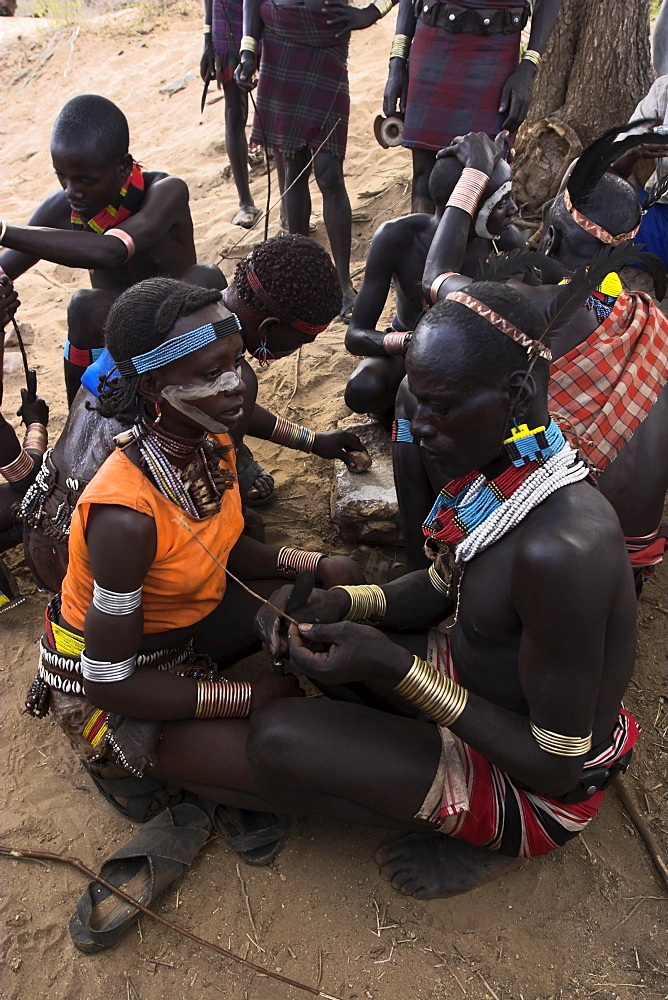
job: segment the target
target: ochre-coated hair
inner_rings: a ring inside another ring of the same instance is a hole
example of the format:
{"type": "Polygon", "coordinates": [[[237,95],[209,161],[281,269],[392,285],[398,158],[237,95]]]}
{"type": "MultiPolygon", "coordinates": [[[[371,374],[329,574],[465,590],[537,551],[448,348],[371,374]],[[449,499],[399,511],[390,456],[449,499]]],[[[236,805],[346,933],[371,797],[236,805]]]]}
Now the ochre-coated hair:
{"type": "Polygon", "coordinates": [[[261,284],[271,297],[289,316],[315,326],[328,324],[340,312],[342,304],[342,291],[336,270],[328,252],[314,240],[298,233],[270,239],[256,246],[249,255],[238,263],[234,277],[234,285],[241,299],[255,312],[267,315],[267,306],[250,286],[247,275],[250,266],[254,270],[261,284]]]}

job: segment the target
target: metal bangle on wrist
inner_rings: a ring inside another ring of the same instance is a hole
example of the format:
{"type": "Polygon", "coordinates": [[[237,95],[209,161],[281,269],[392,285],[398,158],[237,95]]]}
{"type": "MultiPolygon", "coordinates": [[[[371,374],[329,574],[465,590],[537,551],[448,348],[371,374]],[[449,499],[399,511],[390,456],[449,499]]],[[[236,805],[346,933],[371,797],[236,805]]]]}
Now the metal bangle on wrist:
{"type": "Polygon", "coordinates": [[[465,710],[469,695],[469,691],[447,676],[441,673],[420,657],[414,655],[412,666],[401,682],[394,687],[396,691],[427,714],[441,727],[451,727],[465,710]]]}
{"type": "Polygon", "coordinates": [[[258,49],[258,40],[251,36],[246,36],[244,35],[241,40],[239,51],[249,51],[256,55],[258,49]]]}
{"type": "Polygon", "coordinates": [[[351,605],[343,620],[366,623],[379,621],[383,619],[387,610],[387,602],[385,594],[381,587],[374,585],[359,585],[355,586],[343,585],[338,585],[330,589],[341,589],[347,593],[351,601],[351,605]]]}

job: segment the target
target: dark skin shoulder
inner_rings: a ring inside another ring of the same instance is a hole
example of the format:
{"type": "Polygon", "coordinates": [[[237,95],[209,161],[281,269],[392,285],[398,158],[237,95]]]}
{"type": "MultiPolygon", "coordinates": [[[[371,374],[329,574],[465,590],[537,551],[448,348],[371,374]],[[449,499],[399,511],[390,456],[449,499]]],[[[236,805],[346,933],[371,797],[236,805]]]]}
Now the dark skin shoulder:
{"type": "Polygon", "coordinates": [[[91,285],[116,295],[140,280],[159,275],[178,277],[189,267],[196,263],[192,221],[190,214],[188,188],[184,181],[161,172],[146,172],[145,177],[147,189],[139,211],[117,227],[127,232],[135,242],[136,254],[126,265],[127,249],[120,239],[112,237],[101,239],[93,232],[73,232],[70,223],[70,207],[63,191],[56,192],[45,199],[35,211],[27,226],[9,226],[4,241],[7,248],[0,257],[3,268],[12,278],[20,275],[39,260],[44,259],[72,267],[87,268],[91,273],[91,285]]]}

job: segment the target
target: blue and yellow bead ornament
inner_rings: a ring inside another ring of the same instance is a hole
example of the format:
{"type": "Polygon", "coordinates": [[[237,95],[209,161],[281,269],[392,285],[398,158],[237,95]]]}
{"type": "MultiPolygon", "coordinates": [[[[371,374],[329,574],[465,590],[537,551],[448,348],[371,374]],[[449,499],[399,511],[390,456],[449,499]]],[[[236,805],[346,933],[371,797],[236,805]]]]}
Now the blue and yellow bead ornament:
{"type": "Polygon", "coordinates": [[[564,440],[562,433],[554,422],[550,420],[547,426],[542,426],[530,429],[527,424],[514,425],[510,435],[503,443],[514,466],[520,467],[533,461],[540,465],[553,455],[560,451],[563,446],[564,440]]]}

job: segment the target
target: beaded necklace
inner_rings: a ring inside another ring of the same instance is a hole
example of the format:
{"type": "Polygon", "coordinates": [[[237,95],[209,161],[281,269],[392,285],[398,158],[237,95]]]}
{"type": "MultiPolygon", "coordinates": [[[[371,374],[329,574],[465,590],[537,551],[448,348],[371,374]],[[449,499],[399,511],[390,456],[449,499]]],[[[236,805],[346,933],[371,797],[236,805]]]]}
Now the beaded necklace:
{"type": "Polygon", "coordinates": [[[140,418],[131,429],[116,436],[114,440],[119,447],[125,448],[132,443],[136,444],[144,464],[160,493],[173,503],[195,518],[202,519],[220,513],[223,490],[233,489],[236,478],[234,473],[221,469],[213,442],[206,434],[196,439],[188,439],[165,433],[140,418]],[[192,455],[192,460],[184,470],[177,468],[169,461],[169,457],[184,459],[192,455]]]}
{"type": "Polygon", "coordinates": [[[554,491],[568,484],[586,478],[588,470],[575,451],[569,447],[557,426],[550,422],[547,429],[549,445],[539,460],[529,461],[520,466],[512,464],[491,479],[475,471],[448,483],[441,492],[423,526],[423,534],[453,548],[456,562],[466,562],[498,540],[519,523],[536,506],[554,491]]]}

